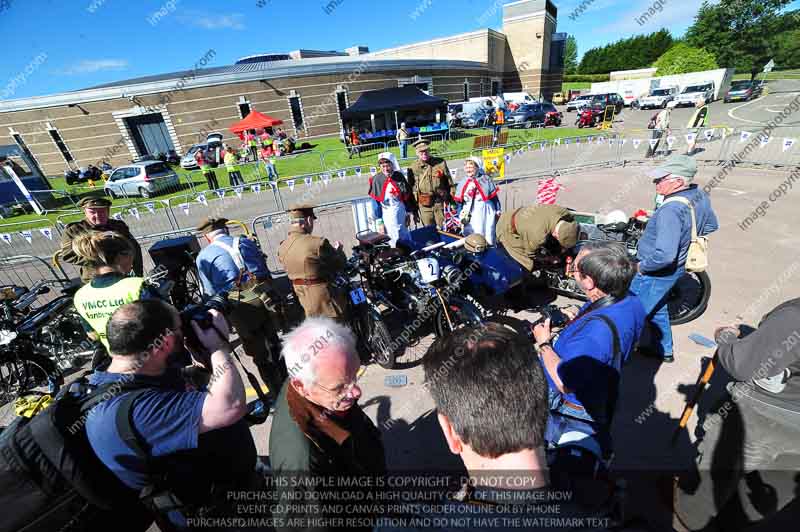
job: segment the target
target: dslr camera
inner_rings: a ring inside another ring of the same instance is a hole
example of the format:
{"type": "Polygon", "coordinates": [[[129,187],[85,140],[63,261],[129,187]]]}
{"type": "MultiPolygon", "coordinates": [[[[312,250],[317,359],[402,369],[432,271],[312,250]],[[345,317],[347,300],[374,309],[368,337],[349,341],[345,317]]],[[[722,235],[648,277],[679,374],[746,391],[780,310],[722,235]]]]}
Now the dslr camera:
{"type": "Polygon", "coordinates": [[[554,305],[547,305],[540,309],[541,317],[533,324],[535,325],[542,323],[546,320],[550,319],[551,328],[559,328],[565,326],[570,320],[570,318],[560,310],[560,308],[554,305]]]}
{"type": "Polygon", "coordinates": [[[224,315],[229,311],[228,292],[222,292],[209,298],[198,304],[190,304],[180,311],[180,316],[185,344],[192,354],[198,355],[205,354],[205,349],[196,334],[191,324],[192,321],[196,322],[202,330],[209,329],[212,325],[213,320],[209,310],[216,310],[224,315]]]}

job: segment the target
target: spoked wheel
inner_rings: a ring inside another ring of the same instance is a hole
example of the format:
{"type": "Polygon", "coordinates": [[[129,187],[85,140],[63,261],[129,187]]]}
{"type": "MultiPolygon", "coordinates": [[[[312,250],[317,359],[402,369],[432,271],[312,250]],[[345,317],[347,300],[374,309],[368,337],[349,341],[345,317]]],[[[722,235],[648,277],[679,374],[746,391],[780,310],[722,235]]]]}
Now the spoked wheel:
{"type": "Polygon", "coordinates": [[[692,321],[704,313],[707,307],[710,296],[711,288],[710,278],[706,272],[686,272],[676,283],[668,295],[667,302],[671,325],[677,325],[687,323],[692,321]]]}
{"type": "Polygon", "coordinates": [[[441,337],[459,328],[474,326],[480,324],[483,320],[483,314],[478,306],[468,299],[457,296],[451,296],[447,302],[446,310],[440,306],[434,318],[434,326],[437,337],[441,337]]]}
{"type": "Polygon", "coordinates": [[[182,309],[191,304],[197,304],[202,302],[202,289],[200,280],[197,272],[195,268],[182,268],[178,274],[178,278],[171,292],[171,297],[173,305],[178,309],[182,309]]]}
{"type": "Polygon", "coordinates": [[[397,342],[393,339],[388,327],[383,320],[367,314],[364,318],[366,322],[366,326],[363,330],[367,333],[364,339],[368,350],[371,354],[374,360],[382,367],[388,369],[393,369],[396,364],[397,357],[402,353],[404,346],[401,342],[397,342]]]}
{"type": "Polygon", "coordinates": [[[52,361],[38,355],[34,355],[27,359],[17,359],[6,362],[0,365],[0,401],[4,404],[14,400],[25,392],[32,391],[46,392],[50,391],[55,392],[63,380],[52,361]],[[52,385],[55,389],[51,390],[52,385]]]}

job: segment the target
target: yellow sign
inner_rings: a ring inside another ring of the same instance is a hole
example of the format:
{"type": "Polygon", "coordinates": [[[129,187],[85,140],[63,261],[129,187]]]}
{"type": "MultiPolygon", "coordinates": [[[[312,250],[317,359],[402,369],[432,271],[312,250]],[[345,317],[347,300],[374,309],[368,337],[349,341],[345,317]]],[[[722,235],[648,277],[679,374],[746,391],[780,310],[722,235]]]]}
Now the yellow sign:
{"type": "Polygon", "coordinates": [[[608,105],[605,109],[603,113],[602,122],[599,129],[611,129],[616,110],[614,106],[608,105]]]}
{"type": "Polygon", "coordinates": [[[504,148],[497,148],[493,149],[486,149],[482,150],[482,155],[485,171],[490,177],[503,179],[505,170],[504,152],[504,148]]]}

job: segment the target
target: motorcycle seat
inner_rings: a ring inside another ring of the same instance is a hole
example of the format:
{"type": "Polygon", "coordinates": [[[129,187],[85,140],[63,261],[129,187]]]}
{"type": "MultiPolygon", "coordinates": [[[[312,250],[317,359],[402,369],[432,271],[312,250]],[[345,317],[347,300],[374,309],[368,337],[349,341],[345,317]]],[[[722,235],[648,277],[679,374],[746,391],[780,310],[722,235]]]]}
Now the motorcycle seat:
{"type": "Polygon", "coordinates": [[[390,241],[392,239],[387,235],[372,231],[367,231],[356,235],[359,245],[366,247],[370,247],[382,244],[390,241]]]}

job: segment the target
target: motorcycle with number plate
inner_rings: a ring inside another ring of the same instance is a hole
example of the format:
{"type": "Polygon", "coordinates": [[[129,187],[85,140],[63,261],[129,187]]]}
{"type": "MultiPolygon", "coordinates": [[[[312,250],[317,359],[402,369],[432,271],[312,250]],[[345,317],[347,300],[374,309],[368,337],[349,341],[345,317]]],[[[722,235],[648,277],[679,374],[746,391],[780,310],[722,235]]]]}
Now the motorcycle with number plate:
{"type": "Polygon", "coordinates": [[[0,399],[4,403],[32,390],[55,392],[63,382],[63,372],[79,365],[92,356],[94,345],[88,338],[73,305],[74,289],[69,288],[62,290],[62,295],[39,306],[34,306],[38,297],[51,292],[47,281],[39,281],[30,288],[14,285],[0,287],[0,399]]]}
{"type": "Polygon", "coordinates": [[[358,245],[354,247],[345,272],[337,278],[335,286],[348,291],[350,324],[355,330],[361,352],[372,357],[382,367],[392,369],[411,339],[423,337],[432,328],[436,336],[442,336],[455,329],[480,323],[483,319],[480,310],[469,301],[450,291],[450,270],[445,270],[434,253],[416,252],[402,241],[394,248],[389,245],[389,237],[379,233],[368,231],[357,234],[358,245]]]}

